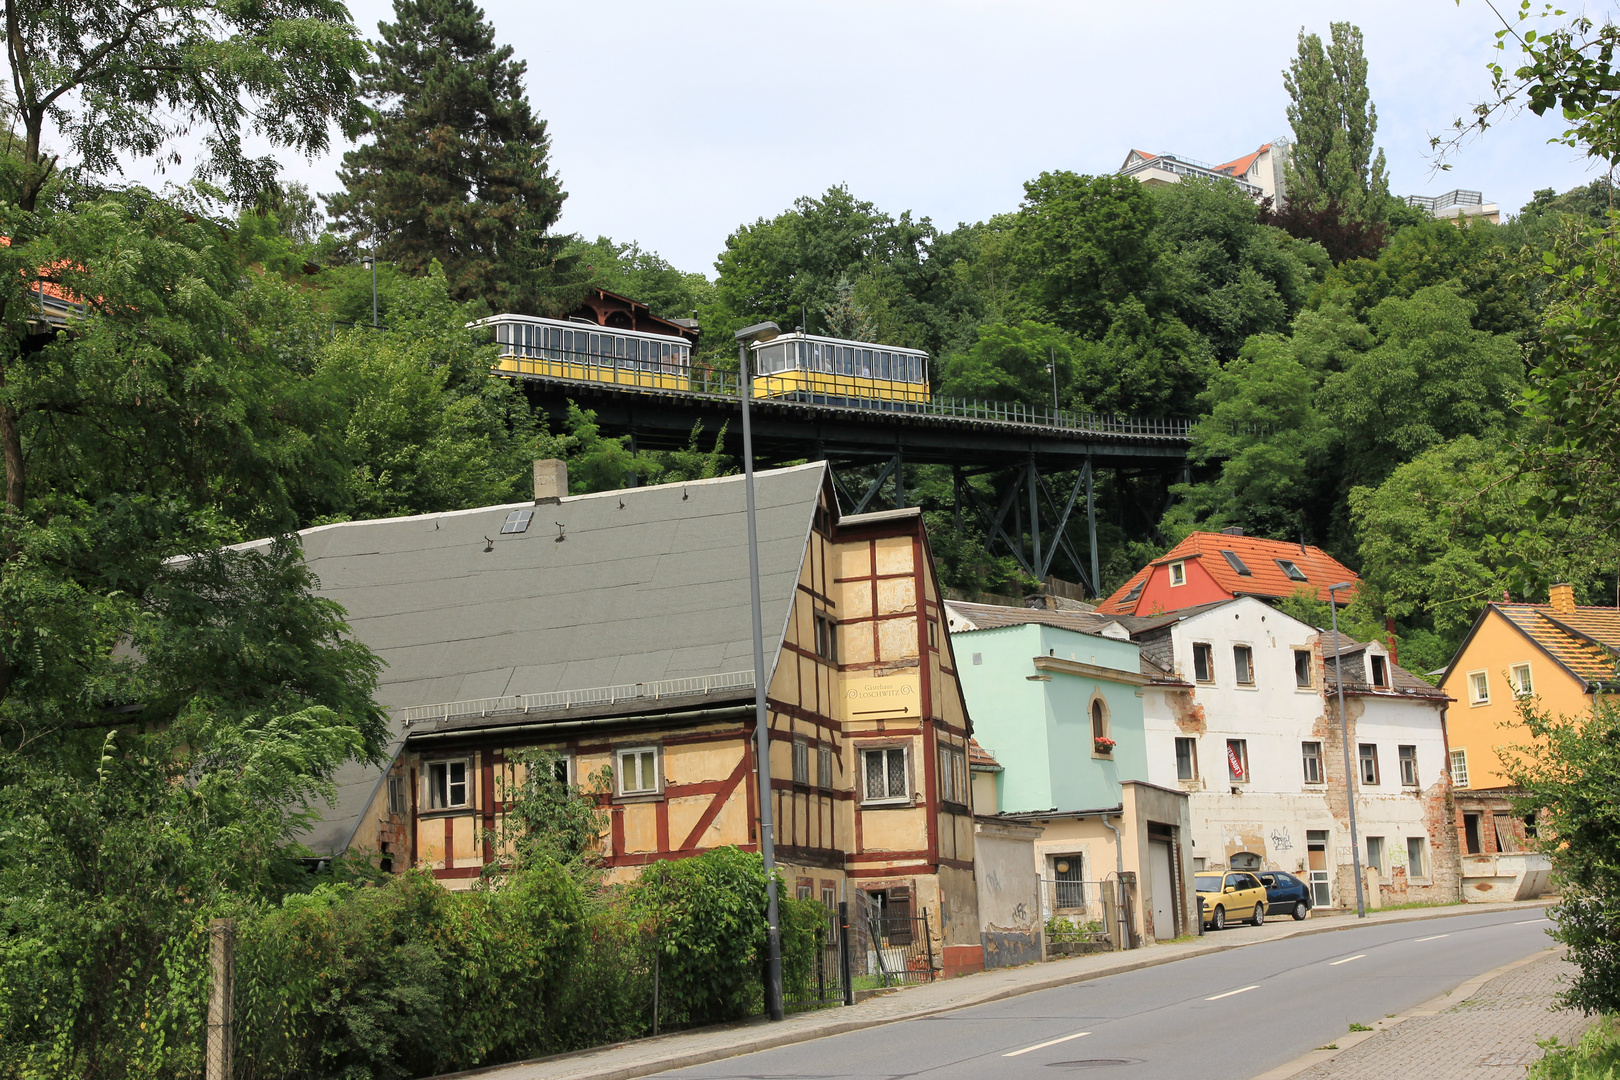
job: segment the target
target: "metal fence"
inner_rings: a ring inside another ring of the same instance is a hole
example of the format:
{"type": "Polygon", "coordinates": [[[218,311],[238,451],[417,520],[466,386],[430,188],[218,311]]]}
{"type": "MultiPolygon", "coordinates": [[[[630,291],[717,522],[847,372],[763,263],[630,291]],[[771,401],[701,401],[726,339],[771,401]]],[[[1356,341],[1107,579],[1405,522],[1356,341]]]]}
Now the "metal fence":
{"type": "MultiPolygon", "coordinates": [[[[753,380],[755,400],[778,402],[830,409],[885,412],[1033,427],[1087,434],[1105,434],[1185,440],[1189,437],[1190,421],[1183,419],[1102,415],[1017,403],[933,396],[925,387],[914,391],[882,390],[859,386],[854,379],[838,386],[836,394],[805,389],[802,373],[783,376],[756,376],[753,380]]],[[[630,391],[689,395],[735,400],[739,394],[737,373],[698,369],[683,373],[605,367],[603,379],[580,378],[580,362],[522,356],[520,371],[497,370],[498,374],[630,391]]]]}
{"type": "Polygon", "coordinates": [[[856,891],[847,939],[853,988],[858,991],[934,981],[936,977],[936,946],[925,907],[914,914],[909,908],[883,908],[874,904],[868,893],[856,891]]]}

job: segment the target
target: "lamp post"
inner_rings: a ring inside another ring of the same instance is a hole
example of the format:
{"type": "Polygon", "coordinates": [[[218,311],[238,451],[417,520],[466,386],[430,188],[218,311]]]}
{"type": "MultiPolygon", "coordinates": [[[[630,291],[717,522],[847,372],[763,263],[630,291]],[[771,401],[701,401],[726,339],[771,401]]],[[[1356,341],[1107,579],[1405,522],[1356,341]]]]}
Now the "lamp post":
{"type": "Polygon", "coordinates": [[[784,1019],[778,895],[775,876],[772,795],[762,615],[750,411],[751,386],[748,374],[748,353],[751,342],[772,340],[781,333],[774,321],[747,326],[734,335],[739,347],[739,388],[742,416],[742,430],[753,647],[756,726],[756,757],[758,774],[761,850],[767,890],[767,945],[768,961],[766,995],[767,1014],[773,1022],[784,1019]]]}
{"type": "Polygon", "coordinates": [[[1358,918],[1365,918],[1366,910],[1360,858],[1355,799],[1356,787],[1351,769],[1351,758],[1347,719],[1345,713],[1340,641],[1337,625],[1337,612],[1336,591],[1353,589],[1353,582],[1342,582],[1328,587],[1334,644],[1335,676],[1344,760],[1346,771],[1347,799],[1352,845],[1353,875],[1355,884],[1358,918]]]}
{"type": "Polygon", "coordinates": [[[375,238],[373,235],[370,253],[363,257],[362,264],[363,268],[369,270],[371,275],[372,295],[372,324],[375,329],[379,325],[378,314],[377,262],[375,250],[375,238]]]}

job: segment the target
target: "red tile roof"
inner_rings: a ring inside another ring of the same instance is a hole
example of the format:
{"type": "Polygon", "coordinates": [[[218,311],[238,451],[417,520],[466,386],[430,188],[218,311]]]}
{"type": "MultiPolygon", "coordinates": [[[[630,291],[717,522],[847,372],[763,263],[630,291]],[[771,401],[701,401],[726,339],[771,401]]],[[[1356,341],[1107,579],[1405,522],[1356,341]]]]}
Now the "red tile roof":
{"type": "MultiPolygon", "coordinates": [[[[1358,582],[1356,574],[1324,551],[1297,543],[1221,533],[1194,532],[1165,555],[1143,568],[1096,608],[1098,614],[1136,614],[1137,598],[1125,599],[1137,584],[1144,581],[1155,568],[1172,562],[1195,558],[1216,583],[1232,595],[1283,598],[1302,588],[1313,589],[1317,600],[1328,600],[1327,586],[1345,581],[1358,582]],[[1306,582],[1290,580],[1277,561],[1291,562],[1306,576],[1306,582]],[[1250,573],[1242,575],[1221,552],[1231,551],[1250,573]]],[[[1347,602],[1354,593],[1343,593],[1340,598],[1347,602]]]]}
{"type": "Polygon", "coordinates": [[[1256,158],[1269,149],[1271,143],[1266,143],[1254,152],[1222,165],[1216,166],[1214,171],[1237,177],[1245,175],[1252,166],[1256,158]]]}
{"type": "Polygon", "coordinates": [[[1615,653],[1620,651],[1620,610],[1610,607],[1577,606],[1573,611],[1558,612],[1550,604],[1498,603],[1491,606],[1574,675],[1589,682],[1614,680],[1620,672],[1615,653]]]}
{"type": "Polygon", "coordinates": [[[974,739],[970,738],[968,753],[969,768],[978,768],[984,770],[998,770],[1002,768],[992,755],[988,752],[974,739]]]}

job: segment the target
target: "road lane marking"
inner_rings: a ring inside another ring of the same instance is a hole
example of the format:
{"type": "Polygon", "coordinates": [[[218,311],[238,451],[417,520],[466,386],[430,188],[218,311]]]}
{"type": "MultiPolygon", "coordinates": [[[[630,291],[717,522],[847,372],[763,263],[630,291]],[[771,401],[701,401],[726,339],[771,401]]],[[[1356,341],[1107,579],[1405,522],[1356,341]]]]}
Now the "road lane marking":
{"type": "Polygon", "coordinates": [[[1329,962],[1329,966],[1335,966],[1350,962],[1359,959],[1364,958],[1367,954],[1357,954],[1352,956],[1329,962]]]}
{"type": "Polygon", "coordinates": [[[1015,1051],[1004,1054],[1003,1057],[1013,1057],[1083,1037],[1090,1034],[1090,1032],[1081,1032],[1054,1039],[1015,1051]]]}
{"type": "Polygon", "coordinates": [[[1544,918],[1535,919],[1516,922],[1512,925],[1525,925],[1544,922],[1548,922],[1551,920],[1544,918]]]}
{"type": "Polygon", "coordinates": [[[1449,937],[1449,934],[1440,934],[1427,937],[1416,939],[1416,942],[1425,942],[1439,939],[1449,937]]]}
{"type": "Polygon", "coordinates": [[[1228,997],[1258,988],[1259,984],[1256,984],[1229,991],[1206,998],[1205,1001],[1213,1001],[1228,997]]]}

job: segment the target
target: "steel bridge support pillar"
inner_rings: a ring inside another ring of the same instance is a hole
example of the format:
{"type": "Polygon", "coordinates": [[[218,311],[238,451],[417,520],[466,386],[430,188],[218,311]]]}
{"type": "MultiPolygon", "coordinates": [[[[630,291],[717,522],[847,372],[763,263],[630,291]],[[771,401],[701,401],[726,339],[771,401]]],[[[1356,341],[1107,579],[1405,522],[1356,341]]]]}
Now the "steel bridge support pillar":
{"type": "Polygon", "coordinates": [[[1093,487],[1093,459],[1088,456],[1084,466],[1085,493],[1090,552],[1091,578],[1089,585],[1094,595],[1101,598],[1098,546],[1093,487]]]}
{"type": "Polygon", "coordinates": [[[1026,473],[1026,482],[1028,493],[1032,547],[1032,565],[1040,570],[1039,577],[1044,580],[1047,563],[1042,556],[1042,544],[1039,513],[1039,495],[1040,491],[1039,478],[1033,455],[1027,464],[1026,473]]]}

